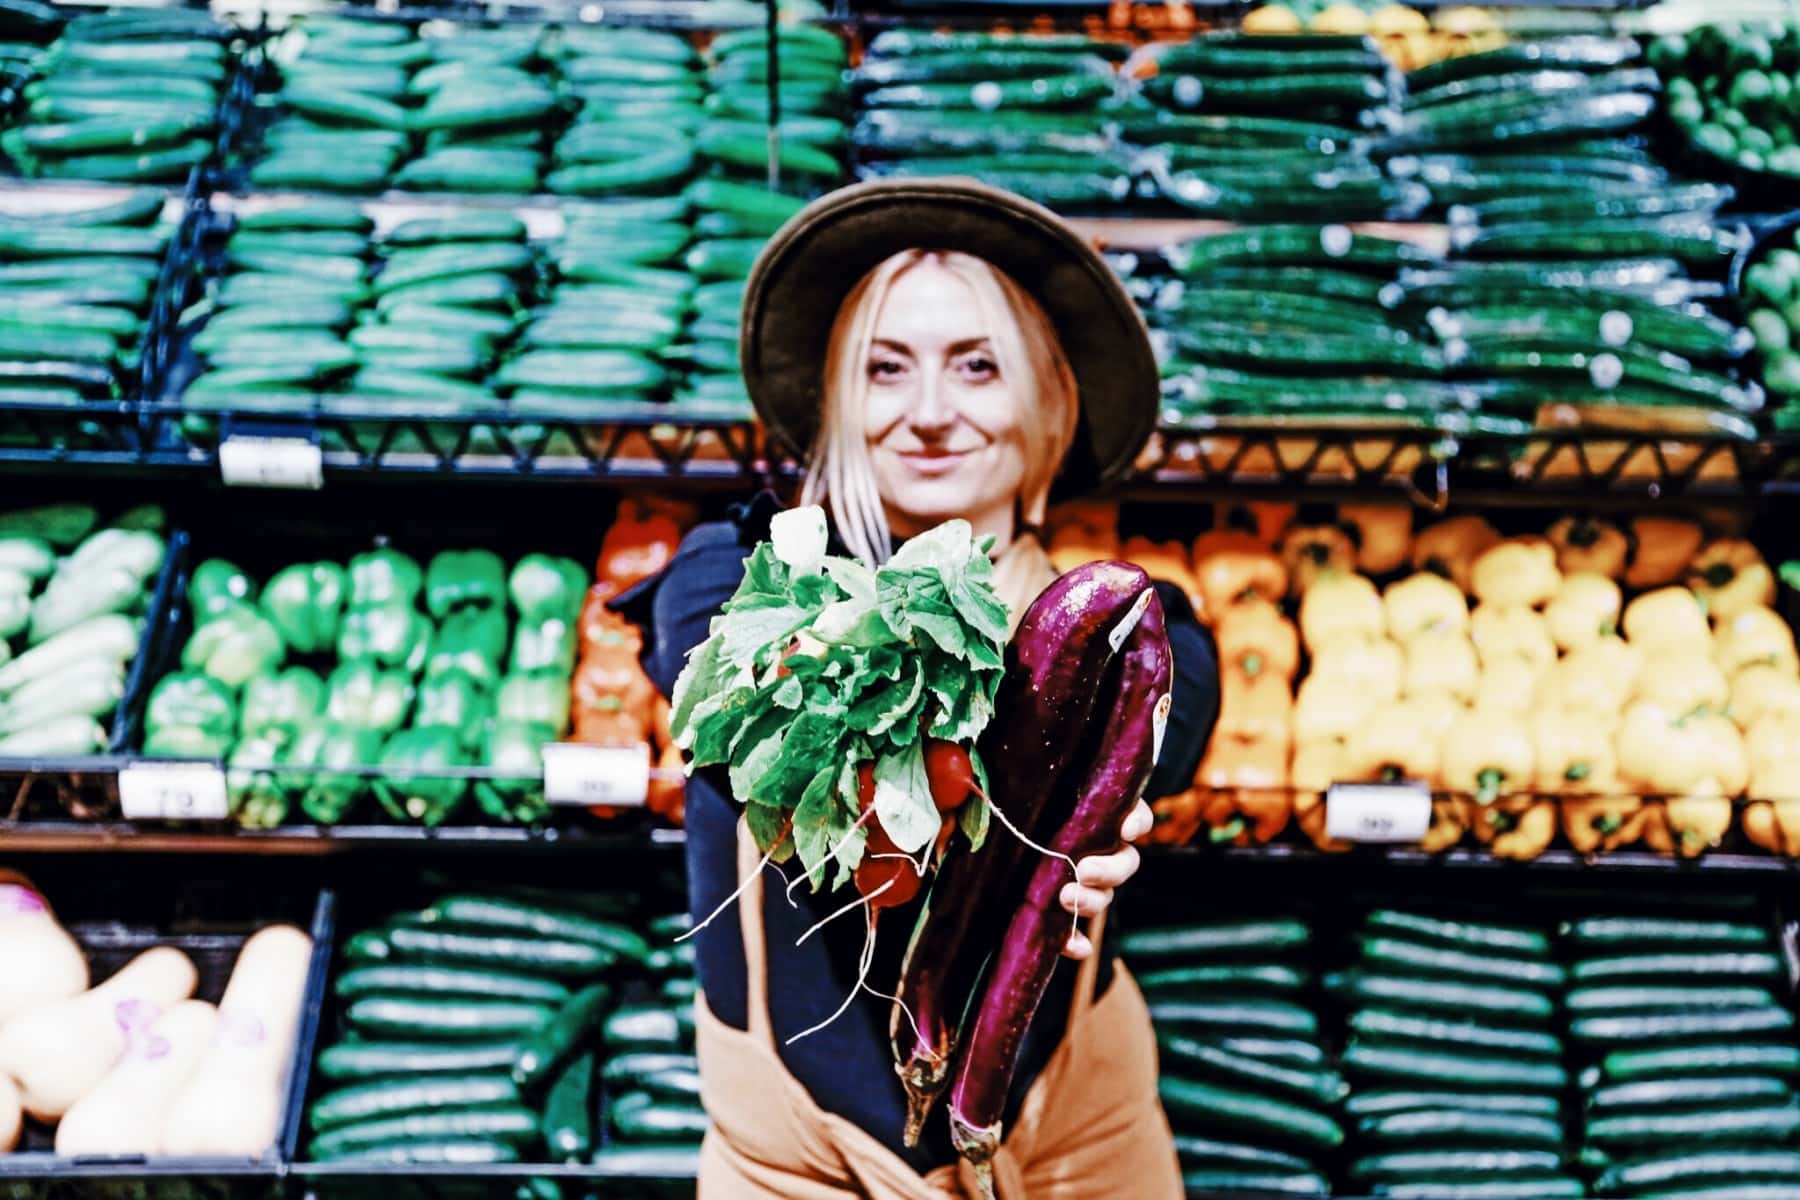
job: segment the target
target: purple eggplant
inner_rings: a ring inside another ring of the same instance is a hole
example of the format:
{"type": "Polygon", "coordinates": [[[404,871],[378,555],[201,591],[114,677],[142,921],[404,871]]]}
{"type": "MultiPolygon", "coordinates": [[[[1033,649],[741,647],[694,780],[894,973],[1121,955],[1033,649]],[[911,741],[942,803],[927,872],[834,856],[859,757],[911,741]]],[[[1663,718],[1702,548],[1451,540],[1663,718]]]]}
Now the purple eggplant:
{"type": "MultiPolygon", "coordinates": [[[[1036,828],[1042,808],[1081,747],[1102,685],[1128,634],[1154,596],[1148,576],[1137,567],[1121,562],[1096,562],[1061,575],[1029,606],[1007,650],[1007,665],[996,699],[995,715],[980,740],[979,752],[989,772],[988,797],[1014,827],[1029,832],[1036,828]]],[[[958,1030],[974,999],[980,975],[1023,890],[1028,872],[1027,847],[997,826],[980,852],[949,855],[938,870],[908,946],[890,1027],[895,1063],[909,1099],[905,1144],[915,1144],[932,1105],[947,1083],[958,1030]]]]}
{"type": "MultiPolygon", "coordinates": [[[[992,1200],[991,1160],[1001,1141],[1001,1118],[1023,1041],[1071,932],[1070,918],[1058,897],[1073,875],[1064,859],[1038,856],[1033,864],[1022,904],[1010,915],[972,1023],[960,1048],[949,1100],[952,1141],[959,1154],[971,1162],[988,1198],[992,1200]]],[[[1148,783],[1169,710],[1172,658],[1160,604],[1153,601],[1127,640],[1099,745],[1077,785],[1060,789],[1070,811],[1049,840],[1050,849],[1073,860],[1118,848],[1122,824],[1148,783]]]]}

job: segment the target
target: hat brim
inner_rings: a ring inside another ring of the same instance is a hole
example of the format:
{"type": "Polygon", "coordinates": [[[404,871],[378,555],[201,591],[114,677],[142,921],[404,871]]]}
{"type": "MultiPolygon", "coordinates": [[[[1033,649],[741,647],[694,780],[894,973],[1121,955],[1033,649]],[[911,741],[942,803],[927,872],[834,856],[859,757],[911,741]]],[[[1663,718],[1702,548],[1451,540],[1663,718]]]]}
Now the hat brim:
{"type": "Polygon", "coordinates": [[[848,293],[870,270],[893,255],[911,249],[954,250],[985,260],[1008,275],[1039,302],[1051,320],[1078,386],[1081,411],[1075,441],[1062,466],[1057,490],[1064,493],[1114,482],[1127,473],[1154,429],[1159,401],[1159,371],[1140,311],[1100,255],[1050,210],[1006,192],[961,177],[873,181],[840,189],[814,202],[786,223],[763,248],[746,283],[740,335],[740,361],[747,390],[766,428],[796,457],[809,453],[818,430],[823,394],[823,370],[831,327],[848,293]]]}

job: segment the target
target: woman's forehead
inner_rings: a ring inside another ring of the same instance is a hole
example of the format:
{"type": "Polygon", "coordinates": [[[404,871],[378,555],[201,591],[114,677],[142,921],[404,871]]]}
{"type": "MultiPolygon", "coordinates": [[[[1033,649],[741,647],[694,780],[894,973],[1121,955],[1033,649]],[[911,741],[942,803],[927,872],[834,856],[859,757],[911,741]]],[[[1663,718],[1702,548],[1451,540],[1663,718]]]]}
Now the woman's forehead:
{"type": "Polygon", "coordinates": [[[898,276],[891,284],[876,321],[874,335],[877,340],[902,342],[911,345],[947,344],[988,337],[987,319],[973,287],[958,273],[934,258],[925,258],[898,276]]]}

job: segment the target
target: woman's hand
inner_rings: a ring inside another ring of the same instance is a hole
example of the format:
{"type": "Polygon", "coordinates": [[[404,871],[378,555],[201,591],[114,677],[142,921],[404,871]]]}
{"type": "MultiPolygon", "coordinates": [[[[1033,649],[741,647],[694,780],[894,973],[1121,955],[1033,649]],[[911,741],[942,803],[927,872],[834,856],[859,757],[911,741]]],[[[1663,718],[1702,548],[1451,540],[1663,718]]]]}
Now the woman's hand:
{"type": "MultiPolygon", "coordinates": [[[[1121,838],[1126,844],[1115,853],[1086,856],[1076,863],[1076,881],[1065,885],[1060,894],[1060,901],[1064,909],[1078,916],[1094,916],[1104,911],[1110,904],[1114,890],[1132,877],[1140,866],[1140,853],[1132,843],[1146,836],[1154,826],[1154,816],[1148,804],[1141,800],[1127,816],[1121,829],[1121,838]]],[[[1094,952],[1093,945],[1085,933],[1077,928],[1071,935],[1063,953],[1071,959],[1084,960],[1094,952]]]]}

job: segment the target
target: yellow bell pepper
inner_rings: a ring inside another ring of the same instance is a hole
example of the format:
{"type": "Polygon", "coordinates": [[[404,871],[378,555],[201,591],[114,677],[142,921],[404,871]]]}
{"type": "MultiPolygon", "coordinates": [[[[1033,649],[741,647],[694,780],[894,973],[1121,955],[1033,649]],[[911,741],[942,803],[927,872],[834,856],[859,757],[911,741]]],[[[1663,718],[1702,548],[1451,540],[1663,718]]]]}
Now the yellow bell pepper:
{"type": "Polygon", "coordinates": [[[1763,713],[1745,730],[1745,748],[1751,765],[1763,765],[1793,756],[1800,747],[1800,713],[1777,710],[1763,713]]]}
{"type": "MultiPolygon", "coordinates": [[[[1141,537],[1131,537],[1120,546],[1117,557],[1140,567],[1153,578],[1177,586],[1198,611],[1205,602],[1192,571],[1186,546],[1178,542],[1157,542],[1141,537]]],[[[1215,620],[1218,614],[1207,613],[1215,620]]]]}
{"type": "Polygon", "coordinates": [[[1468,603],[1462,592],[1450,581],[1433,573],[1420,571],[1388,586],[1382,599],[1386,627],[1394,639],[1404,642],[1429,631],[1460,633],[1467,629],[1469,621],[1468,603]]]}
{"type": "Polygon", "coordinates": [[[1229,736],[1243,741],[1277,742],[1285,746],[1292,738],[1293,700],[1287,680],[1270,672],[1248,677],[1235,669],[1221,672],[1221,698],[1219,715],[1214,730],[1214,740],[1229,736]]]}
{"type": "Polygon", "coordinates": [[[1628,784],[1650,793],[1669,796],[1736,796],[1747,784],[1748,764],[1746,741],[1727,717],[1703,712],[1683,712],[1645,701],[1633,701],[1622,716],[1615,742],[1620,776],[1628,784]]]}
{"type": "Polygon", "coordinates": [[[1633,693],[1634,699],[1645,701],[1679,714],[1685,714],[1700,709],[1723,712],[1729,699],[1730,686],[1725,674],[1706,656],[1690,651],[1671,650],[1647,658],[1633,693]]]}
{"type": "Polygon", "coordinates": [[[1471,569],[1471,587],[1479,603],[1507,607],[1537,608],[1547,603],[1556,593],[1561,584],[1561,574],[1557,567],[1554,547],[1545,539],[1540,537],[1515,537],[1498,542],[1476,558],[1471,569]]]}
{"type": "Polygon", "coordinates": [[[1335,573],[1320,576],[1306,592],[1301,602],[1299,613],[1300,628],[1304,644],[1311,649],[1325,646],[1337,637],[1348,635],[1379,637],[1386,631],[1380,597],[1372,582],[1362,575],[1335,573]]]}
{"type": "Polygon", "coordinates": [[[1718,845],[1730,829],[1733,812],[1733,802],[1725,796],[1696,795],[1664,800],[1660,807],[1650,806],[1652,815],[1644,827],[1644,841],[1659,853],[1693,858],[1718,845]]]}
{"type": "Polygon", "coordinates": [[[1744,809],[1741,821],[1746,836],[1755,844],[1775,853],[1790,857],[1800,857],[1800,756],[1792,755],[1754,767],[1749,786],[1750,803],[1744,809]]]}
{"type": "Polygon", "coordinates": [[[1485,551],[1500,540],[1500,536],[1486,520],[1478,516],[1470,515],[1449,518],[1429,526],[1416,536],[1412,551],[1412,563],[1416,569],[1433,571],[1448,578],[1466,593],[1470,591],[1473,562],[1485,551]]]}
{"type": "Polygon", "coordinates": [[[1619,587],[1612,579],[1602,574],[1584,571],[1565,574],[1561,585],[1545,612],[1553,639],[1560,649],[1568,651],[1591,643],[1616,632],[1621,611],[1622,597],[1619,587]]]}
{"type": "Polygon", "coordinates": [[[1525,715],[1531,712],[1535,704],[1537,688],[1544,673],[1523,658],[1501,660],[1483,668],[1479,674],[1470,707],[1478,711],[1497,711],[1525,715]]]}
{"type": "Polygon", "coordinates": [[[1573,847],[1582,854],[1613,850],[1640,841],[1652,810],[1638,795],[1615,794],[1565,798],[1560,799],[1563,833],[1573,847]]]}
{"type": "Polygon", "coordinates": [[[1467,703],[1475,693],[1479,670],[1474,647],[1466,635],[1455,632],[1436,632],[1417,636],[1405,645],[1406,672],[1402,684],[1402,695],[1409,697],[1439,695],[1453,696],[1458,703],[1467,703]]]}
{"type": "Polygon", "coordinates": [[[1368,33],[1369,17],[1359,8],[1346,0],[1341,0],[1318,11],[1309,22],[1309,31],[1319,33],[1362,35],[1368,33]]]}
{"type": "Polygon", "coordinates": [[[1604,638],[1574,650],[1557,661],[1542,676],[1538,693],[1540,706],[1564,708],[1579,714],[1584,721],[1611,730],[1634,688],[1645,657],[1641,652],[1616,636],[1604,638]]]}
{"type": "Polygon", "coordinates": [[[1338,508],[1339,519],[1356,531],[1357,550],[1356,567],[1370,575],[1386,575],[1406,565],[1412,542],[1412,509],[1404,504],[1342,504],[1338,508]]]}
{"type": "Polygon", "coordinates": [[[1222,737],[1215,732],[1197,775],[1197,782],[1211,793],[1202,799],[1201,822],[1209,827],[1209,839],[1215,844],[1263,844],[1278,836],[1288,823],[1291,806],[1286,790],[1288,782],[1288,741],[1262,740],[1222,737]]]}
{"type": "Polygon", "coordinates": [[[1337,525],[1302,525],[1289,528],[1283,535],[1277,549],[1288,572],[1290,593],[1294,597],[1301,596],[1324,575],[1353,572],[1356,568],[1356,549],[1350,535],[1337,525]]]}
{"type": "Polygon", "coordinates": [[[1800,658],[1797,654],[1793,632],[1779,615],[1767,607],[1754,606],[1741,609],[1720,623],[1714,633],[1714,658],[1727,674],[1733,675],[1751,665],[1771,665],[1790,675],[1800,675],[1800,658]]]}
{"type": "Polygon", "coordinates": [[[1151,800],[1154,822],[1148,839],[1155,844],[1176,845],[1186,844],[1196,835],[1201,824],[1205,793],[1199,789],[1190,789],[1180,793],[1151,800]]]}
{"type": "Polygon", "coordinates": [[[1295,790],[1293,804],[1294,818],[1306,836],[1321,850],[1331,852],[1348,851],[1352,844],[1327,837],[1324,793],[1330,785],[1348,777],[1345,760],[1346,744],[1342,739],[1328,738],[1298,743],[1290,769],[1290,780],[1295,790]]]}
{"type": "Polygon", "coordinates": [[[1624,532],[1608,522],[1584,517],[1565,517],[1553,523],[1547,532],[1547,537],[1555,548],[1558,568],[1566,575],[1579,572],[1598,574],[1617,581],[1623,573],[1630,544],[1624,532]]]}
{"type": "Polygon", "coordinates": [[[1555,802],[1528,796],[1517,796],[1497,800],[1489,806],[1477,806],[1473,812],[1473,828],[1477,837],[1495,857],[1512,861],[1527,861],[1537,858],[1548,848],[1556,833],[1558,811],[1555,802]]]}
{"type": "Polygon", "coordinates": [[[1451,848],[1463,838],[1471,822],[1474,806],[1471,802],[1453,797],[1433,799],[1431,822],[1425,835],[1419,843],[1419,848],[1428,853],[1440,853],[1451,848]]]}
{"type": "Polygon", "coordinates": [[[1430,23],[1424,14],[1404,4],[1390,3],[1375,11],[1371,16],[1370,33],[1378,37],[1387,37],[1395,35],[1430,31],[1430,23]]]}
{"type": "Polygon", "coordinates": [[[1609,733],[1590,721],[1581,712],[1551,707],[1535,713],[1530,722],[1534,751],[1535,785],[1540,791],[1569,795],[1614,793],[1619,789],[1614,748],[1609,733]]]}
{"type": "Polygon", "coordinates": [[[1534,774],[1534,751],[1531,733],[1524,720],[1513,714],[1488,711],[1459,713],[1443,734],[1440,752],[1444,785],[1449,791],[1471,794],[1478,804],[1489,804],[1498,796],[1530,787],[1534,774]]]}
{"type": "Polygon", "coordinates": [[[1245,15],[1241,25],[1242,31],[1248,34],[1287,34],[1303,32],[1304,27],[1298,16],[1285,4],[1266,4],[1245,15]]]}
{"type": "Polygon", "coordinates": [[[1435,699],[1390,702],[1376,705],[1347,738],[1342,764],[1344,781],[1371,782],[1420,781],[1434,785],[1439,773],[1439,747],[1436,739],[1427,735],[1426,730],[1439,722],[1438,714],[1451,711],[1435,699]]]}
{"type": "Polygon", "coordinates": [[[1665,586],[1681,579],[1704,541],[1704,532],[1695,521],[1654,517],[1636,517],[1629,523],[1634,550],[1623,581],[1632,589],[1645,589],[1665,586]]]}
{"type": "Polygon", "coordinates": [[[1370,704],[1396,699],[1400,695],[1404,669],[1404,657],[1401,647],[1390,639],[1347,635],[1336,639],[1315,650],[1307,678],[1346,683],[1370,704]]]}
{"type": "Polygon", "coordinates": [[[1194,542],[1192,552],[1195,578],[1206,613],[1216,615],[1238,601],[1254,596],[1273,602],[1280,602],[1287,592],[1287,572],[1280,559],[1252,535],[1240,530],[1214,530],[1201,535],[1194,542]]]}
{"type": "Polygon", "coordinates": [[[1557,659],[1556,647],[1546,617],[1530,608],[1504,607],[1482,604],[1475,608],[1471,616],[1470,636],[1481,662],[1485,666],[1510,658],[1522,658],[1541,671],[1549,668],[1557,659]]]}
{"type": "Polygon", "coordinates": [[[1728,713],[1741,728],[1747,729],[1762,716],[1771,712],[1786,712],[1800,714],[1800,679],[1779,667],[1767,663],[1747,665],[1732,676],[1728,713]]]}
{"type": "Polygon", "coordinates": [[[1360,723],[1370,702],[1369,696],[1349,681],[1310,675],[1300,683],[1293,710],[1293,741],[1301,743],[1328,738],[1344,739],[1360,723]]]}
{"type": "Polygon", "coordinates": [[[1282,534],[1293,521],[1299,509],[1298,503],[1285,501],[1244,501],[1214,506],[1214,528],[1242,530],[1251,534],[1259,544],[1268,549],[1274,549],[1282,534]]]}
{"type": "Polygon", "coordinates": [[[1672,648],[1707,649],[1710,644],[1710,631],[1704,614],[1693,593],[1684,587],[1663,587],[1638,596],[1625,606],[1620,625],[1627,640],[1648,654],[1660,653],[1672,648]]]}
{"type": "Polygon", "coordinates": [[[1285,617],[1277,606],[1258,597],[1232,605],[1216,617],[1214,628],[1221,668],[1252,678],[1266,674],[1291,683],[1298,666],[1298,633],[1292,621],[1285,617]]]}
{"type": "Polygon", "coordinates": [[[1756,547],[1747,540],[1727,537],[1715,539],[1703,547],[1687,569],[1688,586],[1699,596],[1709,616],[1716,622],[1752,607],[1767,607],[1774,603],[1776,591],[1774,574],[1756,547]]]}

